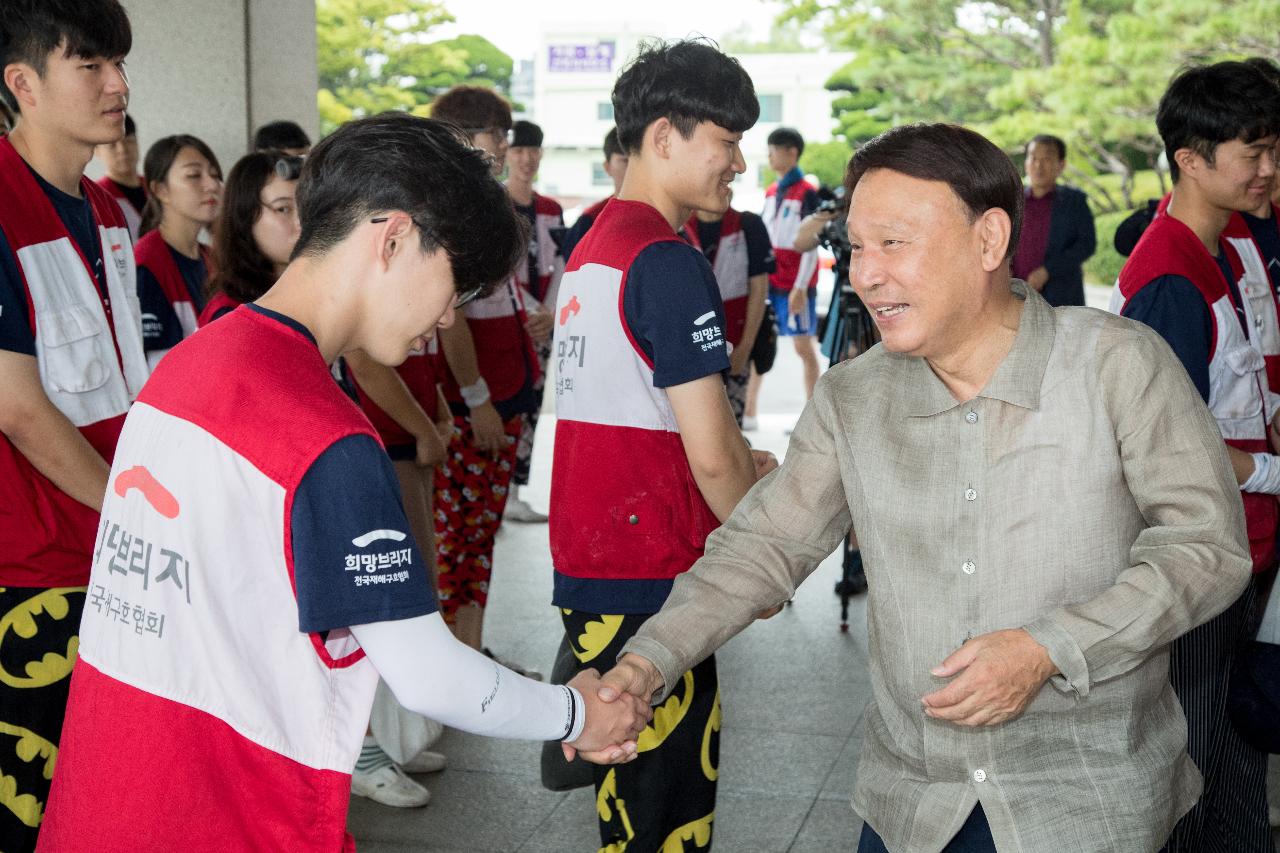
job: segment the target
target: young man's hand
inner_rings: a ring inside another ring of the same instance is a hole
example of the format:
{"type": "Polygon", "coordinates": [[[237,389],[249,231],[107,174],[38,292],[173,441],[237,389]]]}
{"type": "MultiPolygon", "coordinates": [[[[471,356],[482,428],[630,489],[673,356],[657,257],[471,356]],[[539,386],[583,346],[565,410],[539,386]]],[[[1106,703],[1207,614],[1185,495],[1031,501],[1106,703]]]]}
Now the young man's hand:
{"type": "Polygon", "coordinates": [[[561,745],[568,760],[579,754],[586,760],[602,764],[623,763],[634,759],[637,753],[636,741],[652,716],[652,711],[647,701],[617,689],[603,681],[595,669],[587,669],[579,673],[569,682],[569,686],[576,688],[583,697],[586,710],[586,722],[579,739],[561,745]]]}
{"type": "Polygon", "coordinates": [[[788,297],[788,311],[791,316],[803,318],[803,322],[797,323],[797,327],[807,327],[808,307],[808,293],[807,288],[797,286],[792,289],[788,297]]]}
{"type": "Polygon", "coordinates": [[[507,439],[502,419],[492,403],[486,403],[471,410],[470,415],[471,424],[476,446],[481,451],[496,456],[500,454],[507,439]]]}

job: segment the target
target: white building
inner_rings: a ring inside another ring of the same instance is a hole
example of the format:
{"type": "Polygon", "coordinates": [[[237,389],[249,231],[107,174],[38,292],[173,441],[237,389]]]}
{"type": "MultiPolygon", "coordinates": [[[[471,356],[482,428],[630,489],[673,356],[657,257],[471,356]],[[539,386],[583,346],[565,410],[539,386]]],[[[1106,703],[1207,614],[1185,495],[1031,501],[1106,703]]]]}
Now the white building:
{"type": "MultiPolygon", "coordinates": [[[[533,100],[524,102],[527,117],[540,125],[545,133],[544,154],[538,182],[538,191],[560,199],[571,216],[576,208],[611,193],[611,182],[603,170],[602,140],[614,123],[611,93],[615,79],[644,39],[665,31],[661,24],[629,23],[621,26],[561,28],[544,32],[532,66],[533,100]]],[[[748,169],[735,186],[735,208],[759,211],[763,203],[762,173],[767,167],[767,135],[778,126],[796,127],[808,141],[829,141],[834,124],[830,105],[836,94],[822,88],[829,77],[854,57],[851,53],[817,51],[785,54],[752,53],[737,57],[752,78],[761,104],[760,122],[745,135],[742,146],[748,169]]]]}

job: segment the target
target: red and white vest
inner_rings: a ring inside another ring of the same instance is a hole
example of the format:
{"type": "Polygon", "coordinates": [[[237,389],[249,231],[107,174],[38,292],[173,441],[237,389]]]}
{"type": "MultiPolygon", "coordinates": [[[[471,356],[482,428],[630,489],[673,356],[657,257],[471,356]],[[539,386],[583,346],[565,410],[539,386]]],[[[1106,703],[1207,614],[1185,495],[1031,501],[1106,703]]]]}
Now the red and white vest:
{"type": "Polygon", "coordinates": [[[204,308],[200,313],[197,319],[197,327],[202,328],[227,311],[233,310],[242,303],[220,290],[210,296],[204,308]]]}
{"type": "Polygon", "coordinates": [[[797,287],[811,288],[816,286],[818,267],[817,249],[801,253],[793,249],[800,224],[803,200],[808,193],[817,191],[815,187],[806,180],[799,180],[788,188],[779,200],[776,181],[766,189],[766,200],[762,216],[774,248],[776,267],[769,279],[770,288],[787,291],[797,287]]]}
{"type": "Polygon", "coordinates": [[[551,234],[552,229],[563,228],[563,212],[561,206],[552,199],[534,192],[533,203],[535,212],[534,229],[532,240],[536,242],[538,251],[538,278],[536,282],[529,282],[529,265],[526,258],[516,267],[515,276],[520,286],[540,304],[554,305],[556,293],[564,268],[564,262],[559,253],[559,249],[551,234]]]}
{"type": "MultiPolygon", "coordinates": [[[[713,270],[723,302],[727,327],[725,331],[728,342],[735,348],[741,340],[745,329],[749,289],[749,260],[745,235],[742,229],[740,212],[729,207],[720,221],[720,236],[714,259],[713,270]]],[[[702,249],[698,228],[697,215],[690,217],[683,230],[690,243],[698,249],[702,249]]]]}
{"type": "Polygon", "coordinates": [[[321,635],[299,633],[293,574],[290,511],[297,486],[315,459],[336,441],[354,434],[374,434],[367,421],[338,388],[315,346],[299,332],[243,307],[171,350],[139,397],[122,434],[103,510],[58,763],[38,849],[52,853],[127,851],[300,850],[335,853],[355,849],[345,831],[351,776],[369,717],[378,675],[346,629],[321,635]]]}
{"type": "MultiPolygon", "coordinates": [[[[198,327],[198,312],[187,285],[168,247],[157,228],[142,237],[135,246],[134,255],[138,267],[144,267],[154,276],[166,298],[172,307],[180,323],[184,338],[193,334],[198,327]]],[[[202,263],[209,269],[209,250],[203,244],[199,248],[202,263]]]]}
{"type": "Polygon", "coordinates": [[[556,313],[552,359],[556,362],[556,435],[552,478],[550,543],[554,570],[570,577],[609,579],[670,579],[689,568],[702,554],[706,538],[719,524],[694,480],[666,392],[653,386],[653,365],[633,338],[624,314],[623,299],[630,267],[640,252],[654,243],[679,239],[659,213],[645,203],[615,199],[605,208],[576,249],[562,283],[556,313]]]}
{"type": "MultiPolygon", "coordinates": [[[[1269,276],[1266,263],[1248,225],[1239,213],[1232,216],[1221,238],[1236,251],[1242,266],[1243,276],[1239,281],[1244,310],[1251,328],[1250,341],[1264,356],[1271,390],[1280,392],[1280,324],[1275,287],[1269,276]]],[[[1273,217],[1280,216],[1280,211],[1273,206],[1273,217]]]]}
{"type": "MultiPolygon", "coordinates": [[[[433,336],[428,343],[426,351],[420,354],[410,353],[408,358],[395,369],[414,399],[421,407],[429,419],[435,420],[439,413],[439,398],[437,387],[441,357],[437,338],[433,336]]],[[[416,439],[367,396],[358,383],[353,381],[360,400],[360,406],[386,446],[416,445],[416,439]]]]}
{"type": "MultiPolygon", "coordinates": [[[[104,176],[95,183],[115,199],[121,210],[132,240],[135,244],[138,242],[141,223],[141,211],[137,210],[132,203],[116,183],[108,177],[104,176]]],[[[145,180],[141,185],[145,188],[145,180]]]]}
{"type": "MultiPolygon", "coordinates": [[[[80,189],[91,205],[99,238],[107,296],[104,300],[81,251],[29,169],[6,136],[0,138],[0,223],[24,282],[41,383],[47,397],[81,432],[98,453],[110,462],[126,411],[147,379],[148,371],[143,349],[135,267],[128,232],[118,205],[92,181],[81,178],[80,189]]],[[[86,579],[98,514],[58,489],[0,433],[0,586],[43,587],[82,585],[86,579]]]]}
{"type": "MultiPolygon", "coordinates": [[[[488,386],[492,400],[496,402],[513,398],[528,384],[532,384],[540,375],[536,354],[530,337],[525,329],[527,318],[523,288],[518,286],[514,274],[488,297],[473,300],[461,309],[472,337],[480,374],[488,386]]],[[[462,402],[462,397],[458,384],[451,370],[446,370],[442,384],[449,402],[462,402]]]]}
{"type": "MultiPolygon", "coordinates": [[[[1271,452],[1267,430],[1276,408],[1263,352],[1246,336],[1237,317],[1236,306],[1218,265],[1189,227],[1165,212],[1167,198],[1121,271],[1118,281],[1120,308],[1140,290],[1163,275],[1178,275],[1191,281],[1201,293],[1213,319],[1213,336],[1209,366],[1210,390],[1208,405],[1227,444],[1246,452],[1271,452]]],[[[1243,492],[1242,496],[1255,572],[1271,565],[1280,515],[1275,496],[1243,492]]],[[[1219,242],[1241,289],[1246,322],[1256,329],[1255,318],[1261,317],[1263,328],[1275,321],[1275,299],[1267,290],[1266,301],[1243,295],[1247,282],[1242,264],[1232,244],[1223,239],[1219,242]]],[[[1269,347],[1266,336],[1256,336],[1264,347],[1269,347]]]]}

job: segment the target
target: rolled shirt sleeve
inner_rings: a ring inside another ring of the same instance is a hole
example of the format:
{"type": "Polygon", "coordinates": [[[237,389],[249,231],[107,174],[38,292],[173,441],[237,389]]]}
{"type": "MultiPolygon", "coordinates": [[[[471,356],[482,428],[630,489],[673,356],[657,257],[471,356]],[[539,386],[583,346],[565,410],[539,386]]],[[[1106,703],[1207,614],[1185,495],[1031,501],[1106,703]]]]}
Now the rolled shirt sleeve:
{"type": "Polygon", "coordinates": [[[1025,627],[1047,650],[1061,674],[1050,681],[1058,689],[1086,696],[1093,684],[1121,675],[1142,663],[1152,651],[1222,612],[1242,591],[1252,573],[1242,505],[1218,427],[1169,346],[1156,334],[1143,328],[1142,333],[1121,338],[1101,361],[1099,382],[1111,411],[1125,476],[1133,498],[1148,526],[1139,533],[1130,551],[1130,567],[1121,572],[1113,586],[1086,602],[1055,608],[1025,627]]]}

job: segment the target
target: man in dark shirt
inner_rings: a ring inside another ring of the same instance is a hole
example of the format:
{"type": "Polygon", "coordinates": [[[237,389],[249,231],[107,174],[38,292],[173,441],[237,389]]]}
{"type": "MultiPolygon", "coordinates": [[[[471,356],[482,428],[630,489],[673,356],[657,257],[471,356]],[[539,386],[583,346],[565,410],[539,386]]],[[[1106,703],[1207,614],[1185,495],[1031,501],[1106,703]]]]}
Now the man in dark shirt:
{"type": "Polygon", "coordinates": [[[1095,226],[1084,192],[1058,182],[1066,166],[1066,144],[1059,137],[1041,134],[1034,137],[1027,145],[1025,163],[1028,185],[1025,190],[1025,215],[1017,250],[1013,260],[1013,274],[1040,292],[1051,305],[1085,305],[1082,265],[1096,250],[1095,226]]]}

